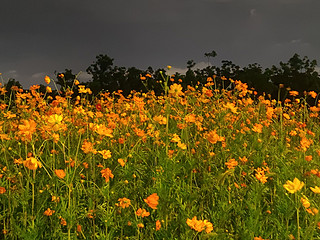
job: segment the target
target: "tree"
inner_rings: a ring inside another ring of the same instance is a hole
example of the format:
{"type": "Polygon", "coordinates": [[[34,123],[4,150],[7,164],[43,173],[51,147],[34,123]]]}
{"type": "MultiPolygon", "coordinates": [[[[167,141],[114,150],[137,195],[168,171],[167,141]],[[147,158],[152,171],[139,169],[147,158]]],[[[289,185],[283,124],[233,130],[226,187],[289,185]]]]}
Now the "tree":
{"type": "Polygon", "coordinates": [[[6,90],[6,91],[11,92],[11,88],[14,86],[19,87],[17,88],[22,88],[22,86],[19,81],[14,80],[16,79],[10,78],[6,84],[4,84],[4,86],[6,90]]]}
{"type": "Polygon", "coordinates": [[[99,54],[101,55],[96,56],[96,61],[87,68],[86,71],[88,74],[92,75],[92,81],[88,85],[95,94],[103,90],[108,90],[112,92],[118,89],[120,85],[117,79],[113,78],[113,74],[117,71],[122,71],[119,69],[114,69],[113,64],[114,59],[111,58],[107,55],[99,54]]]}
{"type": "Polygon", "coordinates": [[[259,94],[266,93],[271,93],[276,90],[276,88],[273,83],[269,81],[269,77],[267,73],[263,71],[263,70],[260,64],[254,63],[255,64],[250,64],[246,67],[245,67],[237,73],[236,79],[238,79],[248,84],[249,88],[254,88],[259,94]]]}
{"type": "Polygon", "coordinates": [[[192,69],[196,64],[193,60],[189,60],[188,62],[187,60],[187,67],[188,69],[186,73],[184,84],[183,84],[185,88],[188,85],[194,85],[195,81],[195,74],[193,70],[192,69]]]}
{"type": "Polygon", "coordinates": [[[217,54],[214,50],[210,52],[204,54],[206,58],[207,56],[208,60],[208,67],[210,64],[209,65],[210,61],[209,60],[211,56],[213,58],[217,56],[217,54]]]}
{"type": "Polygon", "coordinates": [[[289,87],[294,90],[301,92],[306,91],[320,91],[320,80],[319,75],[315,68],[317,64],[316,60],[311,61],[305,56],[302,60],[298,54],[294,54],[294,56],[290,58],[287,63],[280,62],[280,68],[273,65],[271,69],[265,70],[268,71],[270,76],[270,80],[277,86],[284,83],[285,87],[289,87]]]}
{"type": "Polygon", "coordinates": [[[65,69],[65,71],[64,72],[60,72],[56,73],[56,79],[57,77],[56,84],[57,84],[61,86],[60,90],[65,90],[69,88],[71,89],[74,83],[75,78],[76,80],[76,75],[72,73],[72,70],[70,69],[65,69]]]}

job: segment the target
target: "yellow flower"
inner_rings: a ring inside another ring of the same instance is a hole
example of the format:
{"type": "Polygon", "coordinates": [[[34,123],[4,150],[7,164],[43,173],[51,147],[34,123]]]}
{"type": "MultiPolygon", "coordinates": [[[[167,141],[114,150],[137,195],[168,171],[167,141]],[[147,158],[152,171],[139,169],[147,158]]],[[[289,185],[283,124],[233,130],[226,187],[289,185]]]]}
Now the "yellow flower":
{"type": "Polygon", "coordinates": [[[186,222],[188,226],[189,226],[193,229],[199,232],[205,230],[206,233],[211,233],[209,232],[213,231],[213,227],[212,223],[207,220],[197,220],[197,217],[195,216],[191,219],[188,218],[186,222]]]}
{"type": "Polygon", "coordinates": [[[105,159],[111,158],[111,151],[109,150],[101,150],[103,151],[98,151],[98,154],[99,152],[102,156],[104,160],[105,159]]]}
{"type": "Polygon", "coordinates": [[[309,188],[315,193],[320,193],[320,188],[317,186],[313,187],[315,188],[311,187],[309,188]]]}
{"type": "Polygon", "coordinates": [[[51,87],[48,86],[47,85],[46,90],[48,93],[52,93],[52,91],[51,87]]]}
{"type": "Polygon", "coordinates": [[[169,94],[172,96],[177,97],[181,95],[183,95],[182,89],[183,90],[182,86],[179,84],[174,83],[174,84],[171,85],[169,90],[169,94]]]}
{"type": "Polygon", "coordinates": [[[45,79],[44,79],[47,84],[51,83],[49,82],[51,81],[49,76],[45,76],[45,79]]]}
{"type": "Polygon", "coordinates": [[[177,134],[173,134],[173,138],[172,136],[171,142],[176,142],[176,143],[180,142],[180,138],[177,134]]]}
{"type": "Polygon", "coordinates": [[[310,207],[310,203],[308,199],[307,198],[303,198],[302,196],[301,201],[302,205],[306,208],[309,208],[310,207]]]}
{"type": "Polygon", "coordinates": [[[39,167],[40,168],[42,167],[41,162],[39,162],[36,158],[32,157],[27,158],[25,161],[23,161],[24,166],[30,169],[31,170],[35,170],[39,167]]]}
{"type": "Polygon", "coordinates": [[[178,147],[184,150],[187,149],[187,148],[186,144],[179,142],[177,144],[178,147]]]}
{"type": "Polygon", "coordinates": [[[293,182],[288,180],[283,186],[288,192],[293,194],[294,193],[301,190],[304,185],[304,182],[301,182],[299,179],[295,178],[294,178],[293,182]]]}
{"type": "Polygon", "coordinates": [[[123,168],[126,163],[128,161],[120,158],[119,157],[118,162],[123,168]]]}

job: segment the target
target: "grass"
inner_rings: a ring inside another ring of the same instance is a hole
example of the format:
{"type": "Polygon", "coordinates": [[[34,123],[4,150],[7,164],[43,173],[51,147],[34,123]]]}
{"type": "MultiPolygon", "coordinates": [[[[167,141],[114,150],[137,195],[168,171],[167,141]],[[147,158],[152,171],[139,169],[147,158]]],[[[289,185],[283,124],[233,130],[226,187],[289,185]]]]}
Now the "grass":
{"type": "MultiPolygon", "coordinates": [[[[152,91],[145,93],[133,93],[126,98],[119,92],[110,94],[102,93],[94,99],[90,94],[90,90],[76,84],[81,95],[73,100],[71,88],[63,96],[51,97],[49,87],[46,94],[39,93],[38,86],[32,86],[29,91],[14,88],[9,97],[1,87],[0,118],[0,226],[2,239],[256,239],[320,239],[319,205],[320,182],[319,159],[320,151],[319,106],[309,107],[306,100],[315,97],[312,92],[301,98],[295,96],[283,103],[261,96],[257,96],[239,81],[235,81],[235,89],[228,91],[216,88],[215,79],[209,78],[205,85],[183,90],[178,83],[170,84],[165,75],[162,83],[165,90],[164,96],[155,96],[152,91]]],[[[154,81],[149,76],[144,81],[154,81]]]]}

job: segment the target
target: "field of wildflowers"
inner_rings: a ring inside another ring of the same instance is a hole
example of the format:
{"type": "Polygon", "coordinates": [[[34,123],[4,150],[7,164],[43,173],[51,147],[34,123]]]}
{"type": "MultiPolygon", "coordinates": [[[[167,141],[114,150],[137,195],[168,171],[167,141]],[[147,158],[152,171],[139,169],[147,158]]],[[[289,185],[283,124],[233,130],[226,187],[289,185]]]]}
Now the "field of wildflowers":
{"type": "MultiPolygon", "coordinates": [[[[71,88],[52,98],[50,87],[44,95],[38,91],[39,86],[33,86],[27,91],[14,87],[10,96],[6,95],[4,87],[0,88],[1,97],[0,104],[0,219],[1,239],[255,239],[320,239],[320,221],[318,212],[320,195],[320,149],[319,106],[308,106],[307,99],[317,100],[315,91],[306,93],[300,99],[295,91],[289,91],[291,98],[283,102],[256,95],[241,81],[234,81],[235,89],[227,91],[216,87],[216,76],[207,78],[206,84],[183,90],[179,83],[171,82],[169,77],[164,76],[163,85],[166,94],[157,97],[152,91],[145,93],[133,93],[125,98],[120,91],[113,93],[102,93],[94,98],[89,90],[75,81],[73,86],[79,90],[79,96],[73,97],[71,88]]],[[[141,77],[142,81],[154,81],[151,75],[141,77]]],[[[46,76],[45,80],[48,85],[51,79],[46,76]]]]}

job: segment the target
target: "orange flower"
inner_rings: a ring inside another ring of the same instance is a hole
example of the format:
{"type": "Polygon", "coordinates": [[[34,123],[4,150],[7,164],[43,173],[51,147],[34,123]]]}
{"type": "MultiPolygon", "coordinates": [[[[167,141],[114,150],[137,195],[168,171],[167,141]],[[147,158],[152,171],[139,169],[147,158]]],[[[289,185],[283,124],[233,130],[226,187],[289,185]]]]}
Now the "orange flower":
{"type": "Polygon", "coordinates": [[[63,179],[66,175],[66,174],[63,169],[57,169],[55,170],[55,174],[56,174],[58,178],[63,179]]]}
{"type": "Polygon", "coordinates": [[[302,196],[301,201],[302,205],[306,208],[309,208],[310,207],[310,203],[308,199],[307,198],[303,198],[302,196]]]}
{"type": "Polygon", "coordinates": [[[206,220],[197,220],[197,217],[195,216],[191,219],[188,218],[186,222],[188,226],[189,226],[193,229],[199,232],[203,231],[204,230],[207,232],[205,233],[209,233],[213,230],[213,226],[212,223],[206,220]]]}
{"type": "Polygon", "coordinates": [[[44,213],[44,215],[49,216],[51,216],[55,211],[56,210],[51,210],[49,207],[44,213]]]}
{"type": "Polygon", "coordinates": [[[84,162],[81,164],[85,167],[84,168],[88,169],[89,168],[89,164],[86,162],[84,162]]]}
{"type": "Polygon", "coordinates": [[[139,208],[136,212],[136,214],[137,216],[146,217],[150,215],[150,212],[149,212],[144,209],[139,208]]]}
{"type": "Polygon", "coordinates": [[[317,93],[313,91],[311,91],[308,93],[312,98],[316,98],[317,97],[317,93]]]}
{"type": "Polygon", "coordinates": [[[185,121],[188,123],[194,123],[196,120],[196,115],[194,114],[189,114],[185,116],[185,121]]]}
{"type": "Polygon", "coordinates": [[[104,160],[105,159],[111,158],[111,151],[107,150],[101,150],[103,151],[98,151],[98,154],[99,152],[102,156],[104,160]]]}
{"type": "Polygon", "coordinates": [[[177,143],[181,141],[179,136],[178,135],[174,133],[172,138],[171,141],[172,142],[176,142],[177,143]]]}
{"type": "Polygon", "coordinates": [[[248,160],[246,156],[242,157],[243,158],[239,157],[239,159],[242,163],[246,163],[248,160]]]}
{"type": "Polygon", "coordinates": [[[76,232],[77,231],[78,232],[82,232],[82,226],[79,224],[77,224],[76,232]]]}
{"type": "Polygon", "coordinates": [[[105,168],[107,169],[104,169],[100,171],[103,178],[104,177],[107,183],[108,181],[109,183],[109,178],[112,178],[113,180],[114,176],[115,175],[113,175],[111,170],[109,168],[105,168]]]}
{"type": "Polygon", "coordinates": [[[48,85],[50,82],[51,81],[49,76],[45,76],[44,80],[48,85]]]}
{"type": "Polygon", "coordinates": [[[59,131],[62,127],[62,123],[63,117],[62,115],[54,114],[52,115],[50,115],[47,119],[47,123],[50,128],[54,131],[59,131]]]}
{"type": "Polygon", "coordinates": [[[52,93],[52,91],[51,87],[48,86],[47,85],[46,90],[48,93],[52,93]]]}
{"type": "Polygon", "coordinates": [[[214,131],[210,131],[206,136],[206,138],[210,143],[214,144],[218,142],[219,141],[224,142],[225,140],[225,138],[224,137],[220,137],[216,132],[216,130],[212,130],[214,131]]]}
{"type": "Polygon", "coordinates": [[[94,154],[98,153],[97,152],[93,147],[94,144],[90,143],[92,142],[89,142],[85,139],[81,148],[82,151],[83,149],[83,152],[87,154],[91,152],[94,154]]]}
{"type": "Polygon", "coordinates": [[[172,96],[177,97],[181,95],[183,95],[182,89],[183,89],[181,85],[179,84],[174,83],[174,84],[171,85],[169,90],[169,94],[172,96]]]}
{"type": "Polygon", "coordinates": [[[153,120],[159,123],[160,124],[165,125],[167,122],[167,118],[161,115],[153,117],[153,120]]]}
{"type": "Polygon", "coordinates": [[[152,194],[145,199],[144,200],[148,205],[149,207],[153,209],[157,209],[157,208],[159,197],[157,194],[158,193],[154,193],[152,194]]]}
{"type": "Polygon", "coordinates": [[[141,75],[140,73],[140,80],[146,80],[146,77],[141,75]]]}
{"type": "Polygon", "coordinates": [[[143,223],[139,223],[136,225],[140,228],[144,228],[144,224],[143,223]]]}
{"type": "Polygon", "coordinates": [[[40,168],[42,167],[41,162],[39,162],[36,158],[32,157],[27,158],[25,161],[23,161],[24,166],[30,169],[31,170],[35,170],[39,167],[40,168]]]}
{"type": "Polygon", "coordinates": [[[116,206],[118,206],[122,208],[126,208],[130,206],[131,202],[131,200],[127,198],[120,198],[118,199],[119,203],[116,203],[116,206]]]}
{"type": "Polygon", "coordinates": [[[119,157],[118,162],[123,168],[127,160],[125,160],[120,158],[119,157]]]}
{"type": "Polygon", "coordinates": [[[4,194],[6,191],[7,190],[3,187],[0,187],[0,194],[4,194]]]}
{"type": "Polygon", "coordinates": [[[297,91],[289,91],[290,96],[298,96],[299,94],[299,92],[297,91]]]}
{"type": "Polygon", "coordinates": [[[256,171],[255,177],[261,182],[264,183],[268,182],[267,181],[268,177],[265,176],[265,170],[258,167],[255,171],[256,171]]]}
{"type": "Polygon", "coordinates": [[[183,150],[187,149],[187,145],[183,143],[179,142],[178,141],[177,146],[183,150]]]}
{"type": "Polygon", "coordinates": [[[156,231],[159,231],[161,228],[161,223],[158,219],[156,222],[156,231]]]}
{"type": "Polygon", "coordinates": [[[237,110],[238,109],[235,105],[235,104],[231,102],[227,102],[225,105],[225,108],[228,109],[233,113],[237,114],[238,113],[237,110]]]}
{"type": "Polygon", "coordinates": [[[56,202],[56,203],[60,202],[60,197],[54,196],[52,196],[51,199],[52,202],[56,202]]]}
{"type": "Polygon", "coordinates": [[[59,219],[60,219],[60,223],[61,225],[66,226],[67,224],[66,220],[60,216],[59,219]]]}
{"type": "Polygon", "coordinates": [[[252,130],[253,131],[258,133],[262,133],[262,131],[263,125],[261,124],[256,123],[253,127],[252,130]]]}
{"type": "Polygon", "coordinates": [[[311,139],[307,139],[306,137],[302,137],[300,141],[301,149],[305,152],[310,146],[313,142],[313,140],[311,139]]]}
{"type": "Polygon", "coordinates": [[[209,232],[213,231],[213,224],[210,222],[206,220],[204,220],[204,223],[206,228],[205,229],[206,233],[211,233],[209,232]]]}
{"type": "Polygon", "coordinates": [[[312,160],[312,155],[307,155],[306,157],[305,155],[305,160],[309,162],[312,160]]]}
{"type": "Polygon", "coordinates": [[[37,125],[35,121],[33,120],[23,120],[23,124],[18,125],[19,133],[19,134],[23,136],[22,140],[24,141],[26,140],[31,141],[33,133],[36,132],[36,125],[37,125]]]}
{"type": "Polygon", "coordinates": [[[238,164],[238,162],[234,159],[230,159],[229,161],[224,164],[226,165],[228,169],[231,169],[235,168],[238,164]]]}
{"type": "Polygon", "coordinates": [[[254,237],[254,240],[265,240],[260,236],[258,237],[254,237]]]}
{"type": "Polygon", "coordinates": [[[107,128],[104,124],[98,124],[94,126],[94,131],[100,135],[105,136],[112,138],[113,138],[113,130],[111,128],[107,128]]]}

